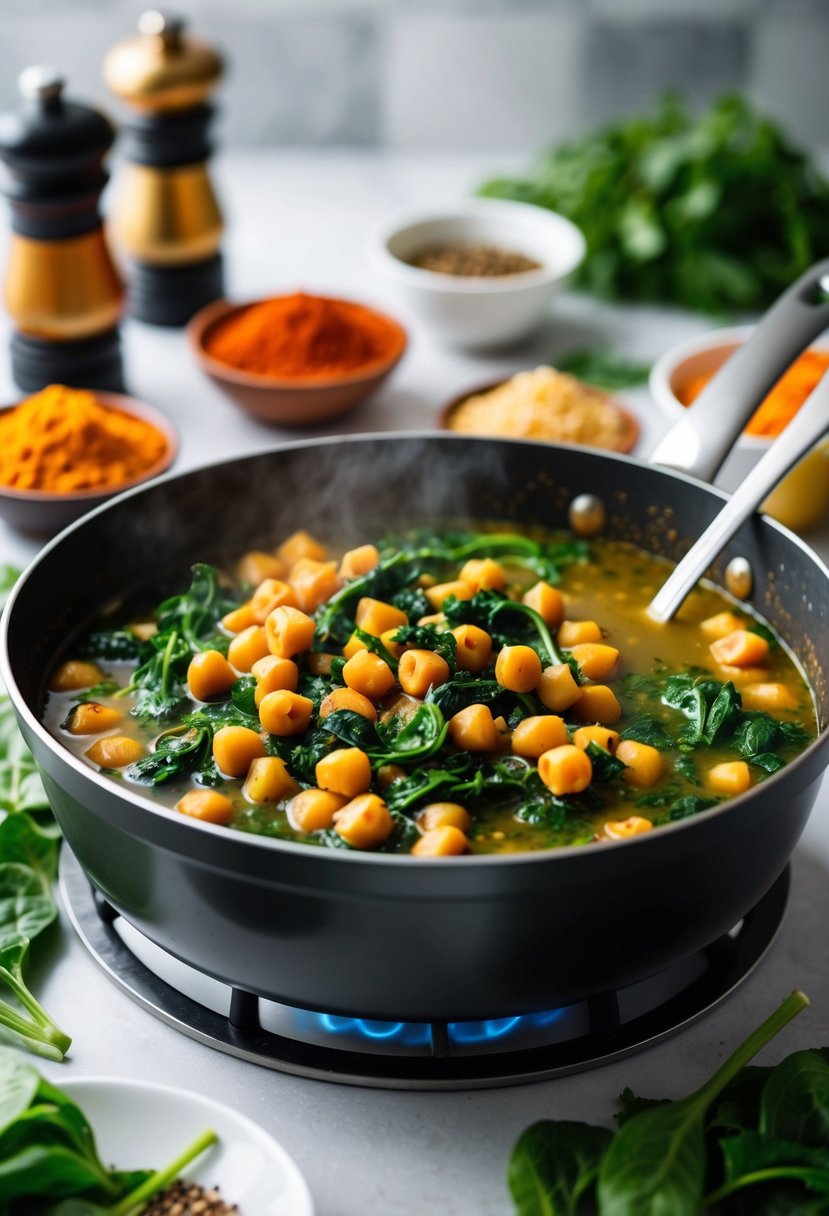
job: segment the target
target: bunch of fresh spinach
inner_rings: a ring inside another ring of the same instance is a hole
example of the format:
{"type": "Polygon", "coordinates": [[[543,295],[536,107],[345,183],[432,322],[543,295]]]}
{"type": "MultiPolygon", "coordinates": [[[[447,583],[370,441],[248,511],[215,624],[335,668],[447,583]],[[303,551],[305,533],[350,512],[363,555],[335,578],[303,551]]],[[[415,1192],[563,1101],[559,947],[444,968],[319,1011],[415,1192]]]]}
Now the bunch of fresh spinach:
{"type": "Polygon", "coordinates": [[[565,215],[581,228],[587,240],[587,256],[575,279],[585,289],[609,298],[656,300],[714,313],[762,309],[814,262],[829,254],[829,185],[803,151],[796,149],[775,125],[739,96],[726,96],[698,117],[679,97],[668,97],[652,112],[624,119],[542,155],[534,170],[524,178],[497,178],[484,184],[480,193],[537,204],[565,215]]]}
{"type": "Polygon", "coordinates": [[[749,1060],[809,1003],[803,993],[795,992],[745,1040],[706,1084],[681,1101],[645,1100],[626,1090],[621,1097],[620,1129],[614,1135],[606,1129],[576,1122],[540,1121],[526,1130],[514,1146],[507,1178],[518,1216],[699,1216],[702,1211],[732,1216],[817,1215],[829,1211],[829,1049],[795,1052],[775,1067],[749,1067],[749,1060]]]}
{"type": "Polygon", "coordinates": [[[556,370],[569,374],[595,386],[614,391],[638,386],[648,380],[651,368],[650,364],[632,361],[605,344],[596,347],[572,350],[555,356],[552,362],[556,370]]]}
{"type": "Polygon", "coordinates": [[[53,922],[58,914],[51,890],[56,873],[60,832],[53,820],[36,765],[19,732],[10,701],[0,695],[0,987],[6,987],[12,1000],[0,1000],[0,1037],[48,1058],[62,1060],[72,1040],[59,1028],[30,991],[24,979],[23,967],[31,941],[53,922]]]}
{"type": "Polygon", "coordinates": [[[190,1163],[218,1139],[212,1130],[206,1130],[177,1158],[161,1170],[118,1171],[102,1163],[97,1149],[94,1132],[81,1109],[63,1092],[46,1081],[17,1051],[0,1047],[0,1211],[9,1216],[134,1216],[142,1210],[149,1200],[175,1180],[190,1163]]]}

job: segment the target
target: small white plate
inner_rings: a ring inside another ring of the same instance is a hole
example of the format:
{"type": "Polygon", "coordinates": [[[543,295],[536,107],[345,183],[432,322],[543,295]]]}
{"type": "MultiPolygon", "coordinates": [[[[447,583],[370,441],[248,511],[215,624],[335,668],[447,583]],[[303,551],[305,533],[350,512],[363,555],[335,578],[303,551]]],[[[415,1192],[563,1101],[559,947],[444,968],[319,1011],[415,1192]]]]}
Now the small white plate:
{"type": "Polygon", "coordinates": [[[122,1169],[165,1167],[202,1132],[212,1127],[219,1140],[184,1171],[184,1178],[207,1187],[219,1186],[223,1199],[238,1206],[240,1216],[313,1216],[313,1203],[305,1180],[285,1150],[257,1124],[234,1109],[194,1093],[143,1081],[90,1078],[61,1082],[61,1088],[81,1107],[94,1130],[101,1160],[122,1169]]]}

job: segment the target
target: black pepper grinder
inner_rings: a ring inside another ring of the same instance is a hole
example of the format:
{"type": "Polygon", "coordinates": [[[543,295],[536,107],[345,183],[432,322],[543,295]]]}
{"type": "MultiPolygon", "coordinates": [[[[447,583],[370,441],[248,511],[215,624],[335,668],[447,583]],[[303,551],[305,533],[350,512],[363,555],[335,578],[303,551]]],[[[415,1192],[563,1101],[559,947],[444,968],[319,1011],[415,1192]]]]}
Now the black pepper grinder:
{"type": "Polygon", "coordinates": [[[101,112],[63,98],[64,81],[53,67],[27,67],[18,80],[23,104],[15,111],[0,115],[0,188],[10,201],[13,233],[5,278],[5,304],[17,327],[11,341],[12,375],[19,388],[32,393],[51,383],[113,391],[124,389],[118,324],[123,304],[123,289],[106,245],[98,207],[100,195],[108,177],[102,162],[114,139],[114,128],[101,112]]]}
{"type": "Polygon", "coordinates": [[[128,307],[134,317],[154,325],[183,326],[200,307],[224,295],[223,263],[219,248],[224,223],[206,170],[211,149],[207,131],[215,110],[206,100],[222,76],[222,60],[207,43],[184,35],[184,21],[151,9],[140,17],[138,34],[119,42],[108,54],[103,71],[108,85],[134,112],[124,125],[126,164],[121,172],[112,217],[113,238],[129,259],[128,307]]]}

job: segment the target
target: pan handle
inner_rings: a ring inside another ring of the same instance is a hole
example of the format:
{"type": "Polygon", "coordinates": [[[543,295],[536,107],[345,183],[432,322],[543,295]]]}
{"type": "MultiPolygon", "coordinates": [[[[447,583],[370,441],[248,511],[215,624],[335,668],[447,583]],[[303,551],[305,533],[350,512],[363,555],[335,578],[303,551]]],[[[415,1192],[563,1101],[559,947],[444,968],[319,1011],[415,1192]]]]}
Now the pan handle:
{"type": "Polygon", "coordinates": [[[799,459],[829,431],[829,373],[827,371],[791,421],[674,570],[648,606],[648,614],[660,623],[670,620],[696,583],[737,530],[799,459]]]}
{"type": "Polygon", "coordinates": [[[692,408],[661,440],[649,458],[651,462],[689,473],[707,481],[713,480],[748,420],[782,374],[807,345],[829,325],[829,258],[813,266],[788,288],[763,317],[750,337],[727,361],[698,396],[692,408]]]}

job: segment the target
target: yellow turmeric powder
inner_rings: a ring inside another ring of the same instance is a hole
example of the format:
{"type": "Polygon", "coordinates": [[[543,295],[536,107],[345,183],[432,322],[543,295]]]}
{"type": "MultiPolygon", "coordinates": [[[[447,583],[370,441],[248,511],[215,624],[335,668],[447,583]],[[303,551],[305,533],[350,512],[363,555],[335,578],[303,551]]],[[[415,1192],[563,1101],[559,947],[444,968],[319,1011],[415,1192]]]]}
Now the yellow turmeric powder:
{"type": "Polygon", "coordinates": [[[89,391],[51,385],[0,415],[0,484],[17,489],[61,493],[109,489],[138,479],[160,461],[167,449],[167,438],[156,427],[142,419],[102,403],[89,391]]]}

